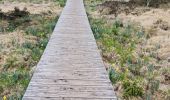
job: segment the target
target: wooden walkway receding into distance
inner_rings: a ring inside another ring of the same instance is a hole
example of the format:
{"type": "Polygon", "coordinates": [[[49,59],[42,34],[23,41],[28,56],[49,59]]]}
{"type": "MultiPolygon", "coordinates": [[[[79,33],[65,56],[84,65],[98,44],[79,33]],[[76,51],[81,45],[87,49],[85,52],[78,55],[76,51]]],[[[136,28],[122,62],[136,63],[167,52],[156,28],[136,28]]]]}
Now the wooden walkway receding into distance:
{"type": "Polygon", "coordinates": [[[67,0],[66,5],[57,23],[53,33],[49,42],[39,62],[31,80],[27,89],[23,97],[23,100],[117,100],[110,81],[106,70],[103,63],[100,53],[98,49],[92,32],[89,23],[84,6],[83,0],[67,0]]]}

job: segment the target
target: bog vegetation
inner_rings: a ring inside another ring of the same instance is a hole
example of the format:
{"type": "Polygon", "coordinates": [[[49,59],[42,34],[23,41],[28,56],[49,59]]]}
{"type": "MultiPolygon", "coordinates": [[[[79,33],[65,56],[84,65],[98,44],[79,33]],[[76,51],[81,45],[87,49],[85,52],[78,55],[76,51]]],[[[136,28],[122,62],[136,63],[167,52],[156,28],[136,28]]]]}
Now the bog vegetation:
{"type": "MultiPolygon", "coordinates": [[[[169,1],[165,0],[131,0],[130,2],[126,2],[117,0],[103,0],[86,0],[86,7],[91,25],[92,30],[96,39],[98,46],[101,51],[102,56],[107,68],[111,82],[113,83],[114,89],[119,99],[134,100],[169,100],[170,98],[170,66],[168,58],[164,59],[160,58],[158,51],[162,46],[158,43],[154,45],[152,49],[146,47],[149,40],[153,37],[153,33],[155,29],[159,27],[149,29],[149,31],[139,24],[130,20],[123,22],[123,19],[120,18],[122,14],[133,16],[137,17],[150,10],[157,8],[162,5],[167,4],[165,9],[167,9],[169,1]],[[142,9],[143,10],[147,10],[143,12],[139,11],[142,9]],[[165,88],[160,87],[165,85],[165,88]]],[[[169,28],[168,24],[162,26],[166,26],[166,28],[162,28],[160,29],[168,32],[169,28]]],[[[157,22],[161,20],[159,19],[157,22]]]]}
{"type": "MultiPolygon", "coordinates": [[[[33,14],[29,11],[27,10],[27,6],[22,9],[19,8],[19,7],[14,7],[13,10],[6,12],[3,11],[3,7],[0,11],[0,98],[1,100],[4,96],[9,100],[21,100],[24,92],[29,82],[35,67],[39,60],[47,44],[51,34],[53,30],[58,19],[58,15],[52,11],[43,12],[35,14],[33,14]]],[[[45,0],[12,0],[0,0],[0,5],[6,4],[11,5],[14,3],[18,3],[18,6],[21,2],[24,3],[31,3],[32,5],[37,4],[41,5],[45,0]]],[[[54,6],[58,6],[58,9],[54,9],[57,10],[61,10],[61,9],[65,4],[65,0],[52,0],[47,2],[52,4],[53,2],[54,6]]]]}

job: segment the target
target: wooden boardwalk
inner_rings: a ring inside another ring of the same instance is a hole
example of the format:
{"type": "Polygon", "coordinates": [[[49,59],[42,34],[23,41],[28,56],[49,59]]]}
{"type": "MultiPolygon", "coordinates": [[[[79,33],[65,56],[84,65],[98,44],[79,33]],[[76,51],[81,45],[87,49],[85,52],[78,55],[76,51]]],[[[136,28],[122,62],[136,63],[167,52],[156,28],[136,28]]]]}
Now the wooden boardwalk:
{"type": "Polygon", "coordinates": [[[66,6],[63,11],[55,28],[50,40],[44,53],[39,63],[38,64],[34,74],[23,98],[23,100],[117,100],[115,95],[110,81],[98,49],[92,32],[89,24],[85,9],[84,8],[83,0],[68,0],[66,6]]]}

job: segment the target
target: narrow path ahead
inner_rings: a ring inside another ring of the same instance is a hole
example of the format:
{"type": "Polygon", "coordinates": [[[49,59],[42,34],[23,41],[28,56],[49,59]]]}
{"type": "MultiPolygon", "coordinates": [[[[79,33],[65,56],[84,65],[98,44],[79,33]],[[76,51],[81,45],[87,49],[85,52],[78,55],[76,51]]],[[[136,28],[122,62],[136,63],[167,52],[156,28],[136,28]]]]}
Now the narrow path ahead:
{"type": "Polygon", "coordinates": [[[113,90],[111,83],[109,79],[100,54],[97,48],[95,40],[89,24],[85,9],[84,8],[83,0],[68,0],[66,6],[63,11],[55,28],[50,40],[44,53],[37,67],[29,85],[23,98],[23,100],[117,100],[113,90]]]}

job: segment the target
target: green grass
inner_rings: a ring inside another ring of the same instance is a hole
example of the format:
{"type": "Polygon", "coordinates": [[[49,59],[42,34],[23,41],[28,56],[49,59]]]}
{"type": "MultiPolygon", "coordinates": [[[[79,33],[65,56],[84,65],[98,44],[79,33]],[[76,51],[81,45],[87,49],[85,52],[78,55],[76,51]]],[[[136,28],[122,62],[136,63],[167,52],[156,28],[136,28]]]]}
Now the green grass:
{"type": "Polygon", "coordinates": [[[65,6],[67,0],[55,0],[53,1],[57,1],[60,6],[63,7],[65,6]]]}
{"type": "Polygon", "coordinates": [[[124,25],[122,26],[120,22],[116,19],[113,23],[113,26],[107,25],[107,23],[103,23],[101,19],[101,21],[94,19],[93,21],[91,20],[92,29],[95,37],[97,41],[100,45],[99,47],[102,51],[103,56],[105,60],[106,61],[112,65],[109,74],[110,79],[114,85],[121,82],[123,87],[122,97],[126,99],[130,99],[135,97],[138,98],[138,97],[145,98],[146,95],[151,94],[148,96],[153,96],[156,91],[157,93],[159,86],[159,81],[155,79],[155,73],[154,75],[155,70],[152,64],[149,60],[150,56],[146,56],[142,57],[138,55],[135,55],[135,51],[137,46],[141,43],[143,39],[141,38],[145,38],[143,31],[138,30],[129,24],[128,23],[125,27],[124,25]],[[147,71],[146,69],[145,73],[141,72],[141,71],[144,66],[147,66],[147,71]],[[143,88],[149,86],[149,90],[147,90],[151,92],[145,92],[145,88],[143,88]],[[124,86],[125,84],[129,84],[128,87],[124,86]],[[115,56],[111,57],[108,56],[112,56],[113,53],[114,55],[115,56]],[[147,81],[146,83],[144,82],[147,81]]]}
{"type": "Polygon", "coordinates": [[[7,95],[7,98],[17,98],[19,95],[19,99],[23,94],[29,82],[31,75],[32,74],[28,74],[32,67],[33,67],[37,64],[40,59],[40,58],[43,53],[44,49],[45,49],[49,39],[49,37],[53,30],[55,25],[53,24],[57,21],[56,18],[51,18],[53,19],[47,19],[45,23],[39,23],[39,25],[37,26],[35,26],[30,29],[30,28],[29,26],[25,28],[26,35],[29,36],[33,36],[37,37],[37,39],[35,43],[30,42],[26,42],[24,43],[20,46],[12,45],[17,48],[13,50],[15,51],[11,53],[11,57],[10,55],[6,60],[4,65],[3,66],[3,71],[5,72],[0,73],[0,84],[1,98],[3,95],[7,95]],[[1,91],[8,90],[10,89],[6,87],[11,87],[11,90],[9,94],[3,94],[3,92],[1,91]],[[20,70],[22,71],[11,72],[11,70],[16,70],[19,68],[24,68],[20,70]],[[17,91],[17,90],[20,86],[21,90],[22,91],[17,91]],[[17,55],[22,55],[22,54],[26,56],[19,56],[17,55]],[[19,77],[21,77],[21,80],[18,80],[19,77]],[[25,70],[27,71],[25,72],[21,72],[25,70]],[[32,31],[36,29],[38,30],[34,31],[32,31]],[[17,56],[12,56],[13,54],[17,56]],[[29,29],[31,30],[29,32],[28,29],[29,29]],[[27,54],[29,55],[26,55],[27,54]],[[23,60],[20,60],[21,59],[23,60]],[[16,91],[13,91],[14,90],[16,91]]]}
{"type": "MultiPolygon", "coordinates": [[[[16,99],[16,95],[18,95],[17,98],[19,95],[19,98],[22,97],[22,96],[24,92],[24,88],[25,90],[29,82],[30,78],[30,74],[28,73],[29,72],[23,69],[17,69],[19,70],[9,72],[3,71],[5,72],[1,72],[0,77],[0,89],[1,93],[4,91],[8,92],[9,90],[10,92],[13,91],[13,95],[12,93],[9,97],[10,98],[15,96],[16,99]]],[[[0,96],[3,97],[3,95],[0,96]]]]}
{"type": "Polygon", "coordinates": [[[154,74],[156,70],[154,68],[151,61],[150,61],[153,57],[146,55],[145,56],[146,51],[141,51],[140,54],[136,54],[137,52],[137,47],[141,46],[146,41],[143,41],[147,39],[147,34],[145,34],[143,29],[142,27],[140,28],[131,23],[130,22],[126,23],[121,22],[117,17],[113,20],[107,19],[108,18],[98,17],[96,18],[91,16],[91,14],[95,8],[96,5],[97,4],[93,3],[86,6],[89,11],[88,10],[89,15],[88,15],[92,30],[98,45],[98,48],[102,51],[102,55],[105,62],[109,63],[111,67],[109,69],[109,77],[112,83],[116,86],[118,86],[117,85],[121,87],[121,91],[117,89],[116,93],[118,90],[120,93],[119,98],[124,99],[131,100],[139,98],[145,99],[146,98],[153,97],[156,91],[157,93],[159,86],[159,81],[155,79],[156,75],[154,74]],[[147,67],[146,68],[145,72],[141,72],[141,71],[143,67],[147,67]],[[148,87],[147,93],[146,91],[146,87],[148,87]],[[89,5],[93,5],[94,6],[89,6],[89,5]]]}

